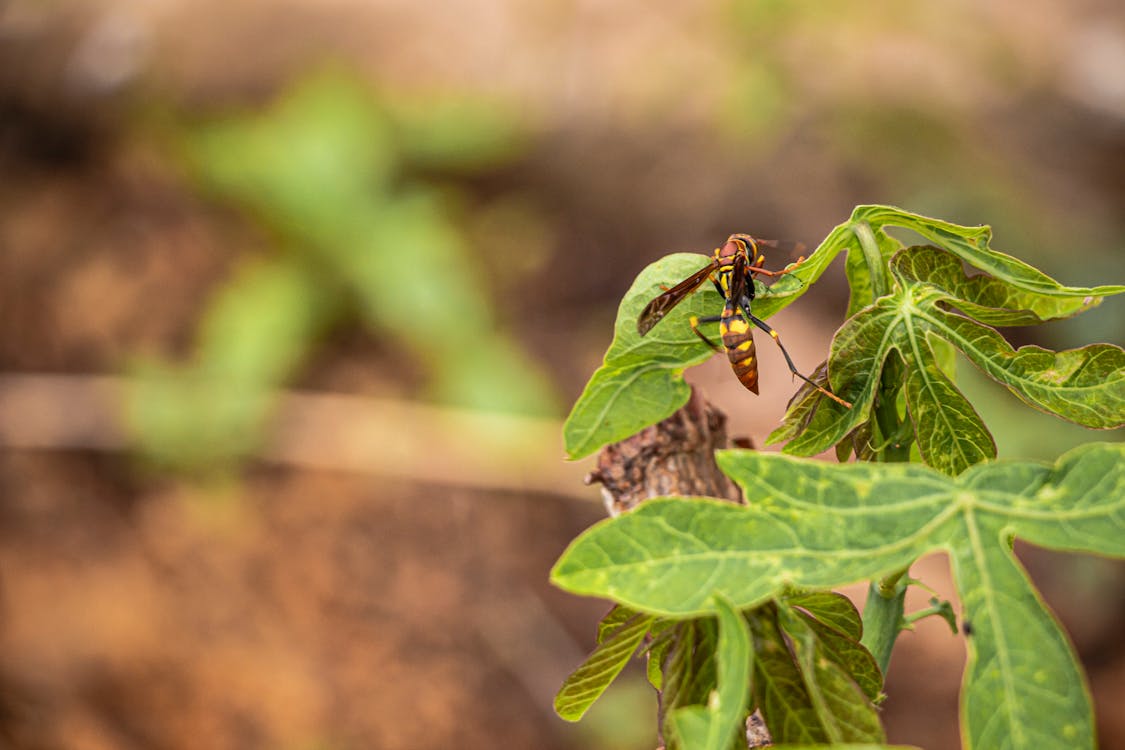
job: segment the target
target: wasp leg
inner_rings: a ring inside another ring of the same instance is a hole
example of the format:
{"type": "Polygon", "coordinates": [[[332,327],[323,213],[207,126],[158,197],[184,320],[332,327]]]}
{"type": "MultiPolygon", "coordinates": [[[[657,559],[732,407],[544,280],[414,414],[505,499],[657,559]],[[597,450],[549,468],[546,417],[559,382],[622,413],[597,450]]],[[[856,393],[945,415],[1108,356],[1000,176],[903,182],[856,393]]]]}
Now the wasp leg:
{"type": "Polygon", "coordinates": [[[749,321],[770,335],[781,351],[791,372],[796,376],[836,402],[850,409],[852,404],[829,391],[801,373],[796,367],[791,357],[780,340],[778,332],[766,323],[749,312],[748,306],[744,306],[743,310],[749,321]]]}
{"type": "Polygon", "coordinates": [[[777,271],[771,271],[760,266],[764,260],[764,256],[759,256],[754,262],[759,265],[748,265],[745,270],[749,273],[759,273],[767,276],[774,277],[784,275],[794,271],[805,261],[805,257],[801,256],[794,262],[782,269],[777,271]]]}
{"type": "Polygon", "coordinates": [[[723,352],[724,348],[716,344],[698,329],[698,325],[702,323],[709,323],[720,322],[723,316],[709,316],[701,318],[693,316],[690,319],[690,325],[693,332],[704,342],[716,352],[723,352]]]}

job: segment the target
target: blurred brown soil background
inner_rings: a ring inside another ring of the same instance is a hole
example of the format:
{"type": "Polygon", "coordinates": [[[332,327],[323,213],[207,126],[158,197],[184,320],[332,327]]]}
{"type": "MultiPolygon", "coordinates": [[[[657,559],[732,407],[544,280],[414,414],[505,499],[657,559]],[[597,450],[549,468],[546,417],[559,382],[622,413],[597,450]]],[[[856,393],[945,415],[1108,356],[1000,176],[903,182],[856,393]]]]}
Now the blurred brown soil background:
{"type": "MultiPolygon", "coordinates": [[[[597,492],[580,484],[589,464],[563,465],[560,421],[608,345],[617,301],[644,264],[671,250],[707,252],[732,230],[815,243],[861,202],[891,202],[963,223],[993,222],[1002,247],[1073,285],[1121,281],[1125,195],[1125,17],[1115,2],[998,2],[950,5],[871,3],[850,17],[829,12],[779,18],[773,4],[674,3],[457,2],[104,2],[16,0],[0,7],[0,420],[0,438],[0,747],[52,750],[248,748],[640,748],[656,746],[635,674],[605,717],[574,728],[552,714],[552,693],[589,648],[604,605],[550,589],[546,573],[569,539],[604,515],[597,492]],[[281,411],[262,450],[234,472],[185,476],[143,462],[97,388],[76,400],[18,409],[15,377],[119,375],[138,355],[188,359],[213,291],[246,259],[270,254],[277,237],[246,214],[205,194],[165,146],[166,120],[216,117],[231,108],[264,107],[296,78],[328,60],[382,87],[475,93],[504,101],[527,133],[523,151],[460,182],[469,213],[500,195],[532,208],[462,225],[502,330],[545,372],[561,406],[554,416],[523,422],[535,455],[490,467],[471,451],[475,434],[449,434],[446,411],[421,405],[425,368],[402,343],[352,322],[328,331],[285,388],[292,393],[341,395],[399,406],[400,419],[354,433],[364,448],[351,456],[342,421],[281,411]],[[365,457],[411,445],[401,462],[365,457]]],[[[1125,573],[1121,565],[1019,547],[1021,557],[1075,642],[1089,673],[1103,748],[1125,748],[1125,573]]],[[[963,643],[933,618],[902,638],[888,680],[885,716],[892,741],[954,748],[963,643]]],[[[761,443],[794,387],[779,355],[762,344],[762,397],[748,396],[717,359],[689,375],[731,417],[730,430],[761,443]]],[[[773,321],[797,361],[810,369],[822,356],[847,301],[838,272],[773,321]]],[[[1095,318],[1013,338],[1058,347],[1122,338],[1120,304],[1095,318]]],[[[938,555],[916,564],[913,575],[952,598],[947,561],[938,555]]]]}

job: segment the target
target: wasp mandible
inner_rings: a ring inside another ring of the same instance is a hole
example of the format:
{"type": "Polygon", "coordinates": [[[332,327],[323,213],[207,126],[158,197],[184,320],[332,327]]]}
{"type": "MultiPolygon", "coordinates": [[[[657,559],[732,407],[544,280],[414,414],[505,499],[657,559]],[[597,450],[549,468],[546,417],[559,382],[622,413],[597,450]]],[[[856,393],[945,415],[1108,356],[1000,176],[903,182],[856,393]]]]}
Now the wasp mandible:
{"type": "Polygon", "coordinates": [[[726,352],[733,371],[741,383],[752,392],[758,394],[758,365],[751,325],[756,326],[770,335],[781,351],[792,373],[838,403],[850,408],[851,404],[816,383],[799,371],[781,341],[778,332],[751,312],[751,304],[755,296],[754,274],[776,277],[789,271],[770,271],[760,266],[765,261],[759,246],[778,246],[776,241],[756,239],[746,234],[732,234],[722,246],[716,249],[710,262],[698,271],[653,299],[640,314],[637,323],[638,333],[643,337],[672,309],[707,280],[711,280],[726,302],[720,315],[700,318],[693,315],[690,322],[693,332],[714,350],[726,352]],[[699,330],[699,324],[719,322],[722,347],[715,343],[699,330]]]}

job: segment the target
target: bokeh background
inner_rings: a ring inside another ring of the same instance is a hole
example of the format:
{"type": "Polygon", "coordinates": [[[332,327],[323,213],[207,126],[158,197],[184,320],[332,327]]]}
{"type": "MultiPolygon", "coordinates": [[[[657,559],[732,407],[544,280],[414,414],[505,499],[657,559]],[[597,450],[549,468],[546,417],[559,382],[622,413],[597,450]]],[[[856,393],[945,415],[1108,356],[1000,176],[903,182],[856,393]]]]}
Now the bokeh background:
{"type": "MultiPolygon", "coordinates": [[[[0,748],[165,748],[404,749],[493,747],[622,750],[654,747],[653,702],[639,672],[628,672],[582,725],[565,725],[550,709],[554,690],[590,647],[604,605],[551,590],[546,572],[569,539],[604,514],[597,491],[581,483],[590,462],[564,463],[560,423],[609,343],[617,301],[643,265],[670,251],[708,251],[734,230],[815,244],[858,203],[886,202],[960,223],[994,225],[996,245],[1072,285],[1123,282],[1125,267],[1125,11],[1117,0],[968,0],[841,3],[715,0],[447,0],[438,4],[385,0],[13,0],[0,4],[0,748]]],[[[1104,748],[1125,748],[1125,571],[1120,563],[1017,548],[1073,638],[1088,670],[1104,748]]],[[[890,670],[885,717],[893,741],[954,748],[963,642],[932,618],[902,638],[890,670]]],[[[1097,435],[1027,411],[965,366],[960,380],[996,434],[1002,456],[1048,459],[1097,435]]],[[[730,418],[729,432],[762,442],[795,387],[775,350],[762,346],[762,396],[749,396],[717,359],[688,375],[730,418]]],[[[773,321],[804,370],[820,362],[847,303],[839,267],[773,321]]],[[[1062,348],[1125,339],[1125,304],[1114,299],[1080,319],[1009,332],[1012,342],[1062,348]]],[[[916,564],[913,575],[950,597],[946,560],[938,555],[916,564]]]]}

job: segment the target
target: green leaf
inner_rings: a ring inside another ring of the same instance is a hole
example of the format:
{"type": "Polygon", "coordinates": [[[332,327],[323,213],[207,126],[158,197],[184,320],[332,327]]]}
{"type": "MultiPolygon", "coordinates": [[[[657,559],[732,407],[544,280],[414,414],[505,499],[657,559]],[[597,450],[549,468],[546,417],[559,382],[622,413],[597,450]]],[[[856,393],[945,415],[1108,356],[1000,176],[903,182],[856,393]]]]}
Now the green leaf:
{"type": "Polygon", "coordinates": [[[602,642],[580,667],[567,678],[556,697],[554,707],[560,717],[569,721],[578,721],[618,675],[635,652],[648,630],[654,617],[636,614],[613,632],[612,636],[602,642]]]}
{"type": "Polygon", "coordinates": [[[671,725],[681,744],[687,750],[728,750],[740,740],[744,746],[745,742],[739,735],[747,713],[747,705],[750,689],[750,674],[752,653],[749,629],[741,614],[719,596],[714,601],[719,623],[719,636],[716,657],[718,677],[717,689],[711,696],[706,707],[692,706],[680,709],[671,714],[671,725]]]}
{"type": "Polygon", "coordinates": [[[915,347],[903,358],[908,363],[904,391],[908,410],[915,427],[915,441],[926,464],[950,474],[957,474],[969,467],[984,460],[997,457],[995,441],[977,412],[944,372],[938,368],[933,350],[928,344],[932,336],[927,335],[923,346],[915,347]]]}
{"type": "Polygon", "coordinates": [[[1027,293],[1019,299],[1026,301],[1033,298],[1055,299],[1056,310],[1050,317],[1066,317],[1100,303],[1102,297],[1125,293],[1125,285],[1111,285],[1089,288],[1064,286],[1040,271],[1011,256],[991,249],[991,228],[987,226],[967,227],[923,216],[889,206],[867,205],[856,207],[848,224],[865,223],[873,227],[895,226],[911,230],[952,253],[967,264],[1027,293]]]}
{"type": "Polygon", "coordinates": [[[616,605],[598,622],[597,643],[601,644],[618,631],[623,626],[629,623],[638,613],[624,606],[616,605]]]}
{"type": "Polygon", "coordinates": [[[721,298],[713,289],[706,289],[688,298],[644,338],[637,333],[636,320],[646,304],[666,287],[700,269],[707,261],[706,257],[690,254],[678,254],[665,257],[643,270],[626,294],[619,308],[614,338],[601,366],[594,374],[564,425],[564,441],[570,458],[584,457],[604,444],[622,439],[668,416],[686,402],[690,390],[679,375],[684,366],[705,361],[712,353],[691,331],[688,322],[691,315],[702,316],[722,305],[721,298]]]}
{"type": "MultiPolygon", "coordinates": [[[[876,710],[869,696],[861,689],[847,668],[830,656],[830,650],[807,620],[780,608],[778,622],[788,636],[817,715],[833,742],[862,741],[881,742],[885,737],[876,710]]],[[[855,645],[870,659],[870,655],[859,644],[855,645]]],[[[869,667],[875,667],[872,659],[869,667]]]]}
{"type": "MultiPolygon", "coordinates": [[[[723,305],[722,297],[706,281],[695,293],[691,294],[643,338],[637,331],[637,320],[644,307],[659,294],[705,266],[710,257],[686,252],[665,256],[644,269],[626,293],[618,309],[614,337],[601,366],[591,378],[564,425],[564,442],[570,459],[585,457],[607,443],[619,441],[671,415],[687,402],[690,390],[683,378],[683,370],[706,361],[715,353],[690,330],[689,318],[719,314],[723,305]]],[[[800,296],[828,265],[815,253],[768,288],[758,285],[754,307],[755,315],[765,319],[800,296]]]]}
{"type": "Polygon", "coordinates": [[[594,373],[564,425],[564,442],[569,458],[576,459],[592,453],[603,445],[623,439],[671,415],[687,401],[690,391],[681,374],[684,368],[705,361],[714,353],[690,330],[689,317],[713,314],[723,305],[721,298],[709,283],[686,299],[644,338],[637,333],[637,318],[648,302],[662,292],[662,287],[669,287],[703,267],[709,259],[700,255],[681,253],[668,256],[646,267],[636,279],[619,306],[614,338],[605,356],[603,365],[594,373]]]}
{"type": "Polygon", "coordinates": [[[921,750],[915,746],[891,745],[863,743],[801,744],[787,744],[772,746],[777,750],[921,750]]]}
{"type": "Polygon", "coordinates": [[[720,467],[742,485],[755,503],[741,507],[718,500],[659,498],[647,501],[629,513],[597,524],[574,540],[552,571],[552,581],[570,592],[606,597],[636,609],[670,617],[689,617],[711,613],[710,595],[716,591],[741,608],[760,604],[790,586],[829,588],[843,581],[863,580],[904,566],[927,550],[925,530],[955,519],[956,507],[950,507],[950,481],[922,466],[833,465],[752,451],[720,451],[715,454],[720,467]]]}
{"type": "MultiPolygon", "coordinates": [[[[835,335],[829,367],[833,389],[855,404],[850,411],[829,402],[820,405],[810,418],[806,410],[773,434],[767,442],[791,438],[784,451],[798,455],[813,455],[833,446],[870,418],[884,360],[897,351],[906,367],[905,394],[920,453],[927,464],[954,475],[979,461],[995,456],[995,443],[977,413],[940,368],[932,343],[943,339],[966,355],[977,367],[1032,406],[1087,427],[1105,429],[1125,425],[1125,351],[1113,345],[1099,344],[1055,353],[1031,345],[1015,351],[996,330],[947,309],[948,305],[963,306],[989,318],[1016,321],[1015,314],[977,303],[999,304],[994,283],[965,277],[957,258],[935,247],[918,247],[898,252],[890,265],[896,284],[895,294],[880,299],[851,318],[835,335]],[[977,295],[971,300],[957,299],[950,290],[977,295]],[[925,279],[936,276],[946,288],[925,279]]],[[[1014,290],[1010,297],[1032,305],[1038,299],[1056,303],[1053,313],[1061,312],[1069,298],[1014,290]]]]}
{"type": "Polygon", "coordinates": [[[661,662],[662,668],[661,709],[668,715],[675,709],[686,706],[705,704],[717,683],[717,669],[715,657],[718,636],[716,621],[710,618],[681,621],[676,624],[670,641],[671,645],[661,662]]]}
{"type": "Polygon", "coordinates": [[[662,691],[664,687],[664,671],[670,651],[678,642],[684,622],[664,619],[656,619],[650,626],[648,643],[644,651],[644,655],[646,659],[646,676],[651,685],[658,691],[662,691]]]}
{"type": "Polygon", "coordinates": [[[855,606],[847,596],[831,591],[805,592],[787,596],[782,600],[783,604],[794,609],[802,617],[807,618],[808,623],[822,643],[829,657],[846,669],[871,701],[876,701],[882,693],[883,676],[873,655],[860,642],[863,636],[863,621],[855,606]]]}
{"type": "Polygon", "coordinates": [[[850,317],[862,308],[888,293],[889,289],[886,266],[891,256],[902,247],[902,243],[890,236],[880,228],[875,228],[862,221],[847,225],[856,242],[848,248],[845,271],[850,291],[849,303],[846,317],[850,317]]]}
{"type": "Polygon", "coordinates": [[[754,697],[775,743],[818,743],[830,741],[829,733],[818,715],[799,665],[795,663],[776,621],[778,609],[770,604],[755,610],[748,619],[753,639],[754,651],[754,697]]]}
{"type": "Polygon", "coordinates": [[[682,621],[655,619],[650,626],[648,641],[643,653],[646,660],[646,677],[655,690],[660,691],[664,690],[664,671],[669,653],[680,637],[680,629],[686,624],[682,621]]]}
{"type": "Polygon", "coordinates": [[[1002,518],[972,513],[965,520],[970,539],[955,548],[953,562],[965,618],[972,622],[972,637],[966,639],[969,655],[961,697],[961,714],[974,748],[1092,747],[1094,732],[1090,697],[1070,645],[1007,547],[1011,543],[1002,518]]]}
{"type": "Polygon", "coordinates": [[[804,625],[812,630],[818,642],[818,648],[823,655],[843,670],[850,680],[854,681],[869,701],[877,701],[881,695],[883,684],[883,675],[874,657],[859,641],[802,612],[798,612],[799,618],[804,618],[804,625]]]}
{"type": "MultiPolygon", "coordinates": [[[[679,710],[671,715],[667,725],[673,750],[693,750],[697,748],[703,748],[709,740],[711,717],[707,709],[701,706],[690,706],[679,710]]],[[[727,747],[723,750],[733,750],[727,747]]]]}
{"type": "Polygon", "coordinates": [[[924,283],[943,291],[963,313],[980,322],[992,325],[1007,326],[1031,325],[1073,316],[1087,309],[1092,301],[1075,294],[1060,296],[1031,292],[1000,278],[986,274],[966,275],[960,258],[950,252],[919,252],[905,254],[896,261],[896,275],[912,282],[924,283]]]}
{"type": "Polygon", "coordinates": [[[615,599],[639,610],[672,617],[693,617],[714,611],[713,595],[718,594],[738,608],[752,607],[793,587],[827,588],[884,576],[932,550],[950,550],[962,605],[973,626],[971,659],[963,696],[966,747],[1094,747],[1090,703],[1072,650],[1011,554],[1013,535],[1045,547],[1125,557],[1125,444],[1086,444],[1062,456],[1054,466],[1025,462],[986,462],[952,478],[921,466],[855,464],[835,465],[749,451],[718,452],[719,465],[756,501],[749,507],[702,499],[652,499],[630,513],[594,526],[573,542],[553,570],[552,581],[571,592],[615,599]]]}
{"type": "Polygon", "coordinates": [[[787,605],[805,610],[815,619],[856,641],[861,640],[863,633],[862,618],[852,601],[844,595],[830,591],[820,591],[816,592],[803,592],[785,597],[784,601],[787,605]]]}

